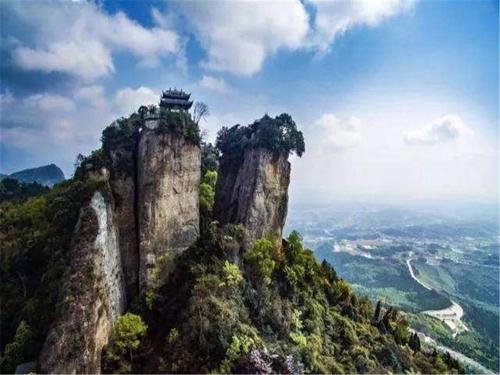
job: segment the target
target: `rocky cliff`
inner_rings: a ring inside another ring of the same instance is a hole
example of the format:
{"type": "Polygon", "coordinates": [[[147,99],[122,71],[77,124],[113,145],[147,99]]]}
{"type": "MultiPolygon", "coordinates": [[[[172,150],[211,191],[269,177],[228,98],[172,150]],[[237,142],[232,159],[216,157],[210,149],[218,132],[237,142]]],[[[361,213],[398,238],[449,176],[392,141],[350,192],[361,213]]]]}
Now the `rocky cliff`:
{"type": "Polygon", "coordinates": [[[110,183],[115,203],[114,218],[117,227],[125,284],[126,292],[129,301],[133,301],[134,297],[138,294],[139,286],[138,281],[139,259],[138,236],[136,205],[136,175],[137,169],[136,156],[138,137],[138,133],[130,137],[119,136],[109,141],[109,145],[106,149],[106,163],[110,171],[110,183]]]}
{"type": "Polygon", "coordinates": [[[199,235],[199,195],[201,152],[200,147],[167,121],[163,128],[157,129],[158,121],[148,124],[155,129],[147,126],[134,114],[131,118],[117,121],[103,131],[103,151],[95,151],[87,158],[83,158],[74,179],[95,183],[100,187],[89,202],[83,206],[72,239],[70,268],[65,279],[64,298],[59,304],[59,311],[46,339],[39,361],[41,370],[52,373],[100,373],[102,348],[107,344],[114,322],[132,303],[140,291],[145,292],[152,282],[152,275],[158,270],[154,267],[163,254],[178,254],[196,241],[199,235]]]}
{"type": "Polygon", "coordinates": [[[96,191],[88,204],[81,208],[71,247],[71,262],[65,287],[63,293],[64,297],[59,306],[60,311],[48,335],[39,360],[42,371],[49,373],[100,373],[101,349],[106,345],[114,321],[125,309],[125,293],[120,252],[118,244],[117,228],[113,220],[113,201],[108,191],[96,191]]]}
{"type": "Polygon", "coordinates": [[[141,290],[144,291],[152,282],[153,272],[158,259],[166,252],[178,253],[186,249],[195,242],[199,235],[199,193],[201,152],[199,147],[191,142],[174,134],[163,132],[157,129],[151,129],[147,127],[142,131],[139,143],[137,159],[138,167],[138,219],[140,258],[139,277],[141,290]]]}
{"type": "Polygon", "coordinates": [[[221,159],[219,177],[216,187],[216,198],[214,210],[214,215],[222,224],[233,223],[243,224],[247,232],[248,241],[247,248],[257,239],[268,234],[281,238],[282,230],[286,219],[288,199],[288,188],[290,180],[290,164],[288,160],[288,153],[275,152],[262,148],[246,150],[241,158],[226,153],[221,159]]]}

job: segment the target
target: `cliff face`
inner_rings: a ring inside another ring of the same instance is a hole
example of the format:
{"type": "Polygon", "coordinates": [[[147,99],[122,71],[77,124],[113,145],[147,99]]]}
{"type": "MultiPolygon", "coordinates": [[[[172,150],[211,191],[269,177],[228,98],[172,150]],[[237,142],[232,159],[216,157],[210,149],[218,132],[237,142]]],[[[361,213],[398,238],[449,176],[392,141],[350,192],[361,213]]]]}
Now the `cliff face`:
{"type": "Polygon", "coordinates": [[[40,356],[40,368],[46,373],[100,373],[101,349],[106,345],[114,321],[125,309],[125,295],[120,252],[118,244],[117,228],[113,220],[113,202],[108,192],[96,191],[88,204],[81,209],[78,223],[75,229],[71,249],[71,263],[58,315],[48,335],[40,356]]]}
{"type": "Polygon", "coordinates": [[[201,152],[199,147],[181,135],[148,127],[119,129],[119,124],[108,128],[104,151],[104,161],[97,159],[85,163],[80,175],[83,179],[93,181],[104,187],[96,191],[90,201],[81,208],[79,220],[72,238],[70,268],[66,278],[60,309],[46,339],[39,361],[41,370],[51,373],[100,373],[101,350],[107,344],[114,321],[125,311],[127,303],[131,303],[140,291],[144,292],[151,284],[157,261],[166,253],[177,254],[195,242],[199,235],[199,193],[201,152]]]}
{"type": "Polygon", "coordinates": [[[138,219],[140,258],[139,272],[140,288],[142,292],[152,284],[153,270],[160,257],[167,252],[178,253],[186,249],[195,242],[199,235],[199,193],[201,152],[199,147],[181,137],[168,133],[163,133],[154,129],[146,128],[142,131],[139,143],[137,159],[138,167],[137,185],[138,191],[138,219]]]}
{"type": "Polygon", "coordinates": [[[136,208],[136,149],[137,137],[130,138],[119,138],[110,145],[107,157],[107,162],[110,172],[110,183],[115,203],[114,218],[117,228],[127,297],[130,303],[138,293],[139,250],[138,245],[138,234],[136,208]]]}
{"type": "Polygon", "coordinates": [[[287,159],[289,154],[281,153],[275,153],[263,148],[246,150],[241,158],[227,153],[221,158],[219,176],[216,187],[216,197],[214,209],[214,215],[222,224],[233,223],[243,224],[247,230],[248,242],[244,247],[248,248],[257,239],[267,234],[272,234],[280,238],[287,214],[288,196],[288,188],[290,180],[290,164],[287,159]]]}

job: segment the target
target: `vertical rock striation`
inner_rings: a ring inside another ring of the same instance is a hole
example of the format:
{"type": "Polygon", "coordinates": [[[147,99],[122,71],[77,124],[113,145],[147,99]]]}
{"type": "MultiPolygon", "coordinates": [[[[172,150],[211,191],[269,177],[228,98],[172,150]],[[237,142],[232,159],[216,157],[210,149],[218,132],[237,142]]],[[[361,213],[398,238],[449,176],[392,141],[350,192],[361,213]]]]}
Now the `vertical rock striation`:
{"type": "Polygon", "coordinates": [[[138,295],[139,286],[138,282],[139,262],[138,234],[136,208],[136,147],[138,134],[134,137],[117,137],[110,141],[106,156],[108,167],[110,171],[110,184],[115,203],[114,218],[117,227],[127,298],[129,304],[138,295]]]}
{"type": "Polygon", "coordinates": [[[181,136],[147,127],[142,131],[140,138],[137,157],[138,169],[137,183],[138,193],[138,219],[140,258],[139,272],[140,288],[142,293],[152,284],[152,276],[154,268],[162,254],[169,252],[178,253],[186,249],[195,242],[199,235],[199,193],[201,152],[199,147],[181,136]]]}
{"type": "Polygon", "coordinates": [[[40,368],[46,373],[100,373],[101,350],[107,343],[113,322],[125,309],[125,295],[120,252],[118,244],[117,229],[113,220],[113,201],[107,192],[96,191],[88,204],[81,209],[79,220],[74,233],[71,250],[71,263],[58,315],[48,335],[40,356],[40,368]]]}
{"type": "Polygon", "coordinates": [[[290,180],[290,164],[288,160],[288,153],[271,151],[264,148],[246,149],[242,156],[233,155],[229,153],[224,154],[220,162],[219,176],[216,187],[216,197],[214,209],[214,215],[222,224],[235,223],[245,225],[249,242],[244,246],[248,249],[255,240],[265,235],[270,234],[281,238],[282,231],[286,217],[288,201],[288,188],[290,180]]]}

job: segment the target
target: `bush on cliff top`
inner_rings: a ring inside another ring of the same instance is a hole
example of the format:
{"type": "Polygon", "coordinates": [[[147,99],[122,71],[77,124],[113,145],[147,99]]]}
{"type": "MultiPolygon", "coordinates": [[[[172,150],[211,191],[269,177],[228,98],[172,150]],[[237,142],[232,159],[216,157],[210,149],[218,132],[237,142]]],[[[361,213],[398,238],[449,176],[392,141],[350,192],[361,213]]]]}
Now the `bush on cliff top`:
{"type": "Polygon", "coordinates": [[[274,152],[295,153],[301,157],[305,149],[304,139],[302,132],[298,130],[296,125],[290,115],[283,113],[273,119],[267,115],[247,126],[236,125],[230,128],[224,127],[217,133],[216,146],[222,153],[239,154],[243,153],[247,148],[257,148],[262,147],[274,152]]]}
{"type": "Polygon", "coordinates": [[[160,112],[159,126],[158,129],[160,131],[173,133],[183,137],[194,144],[200,146],[201,142],[201,136],[200,131],[198,126],[192,119],[188,112],[180,111],[179,112],[173,111],[169,111],[168,110],[160,112]]]}

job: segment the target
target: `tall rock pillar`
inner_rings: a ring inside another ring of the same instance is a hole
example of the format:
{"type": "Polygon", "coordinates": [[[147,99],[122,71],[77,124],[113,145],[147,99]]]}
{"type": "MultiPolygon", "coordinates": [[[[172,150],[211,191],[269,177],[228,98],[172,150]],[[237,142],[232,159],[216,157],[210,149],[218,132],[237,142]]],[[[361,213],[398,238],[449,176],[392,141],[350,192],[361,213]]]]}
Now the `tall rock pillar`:
{"type": "Polygon", "coordinates": [[[216,197],[213,216],[223,224],[232,223],[243,224],[247,231],[248,242],[244,246],[248,249],[254,241],[268,234],[281,238],[282,230],[286,219],[288,200],[288,188],[290,180],[290,164],[288,160],[288,152],[274,152],[264,148],[249,148],[240,157],[226,152],[220,160],[219,175],[216,187],[216,197]]]}
{"type": "Polygon", "coordinates": [[[155,267],[160,257],[167,252],[178,253],[186,249],[195,242],[199,235],[199,191],[201,154],[200,147],[187,140],[183,136],[157,129],[157,123],[152,121],[147,123],[140,136],[137,159],[138,167],[138,216],[140,256],[139,275],[141,293],[154,283],[153,276],[155,267]]]}

